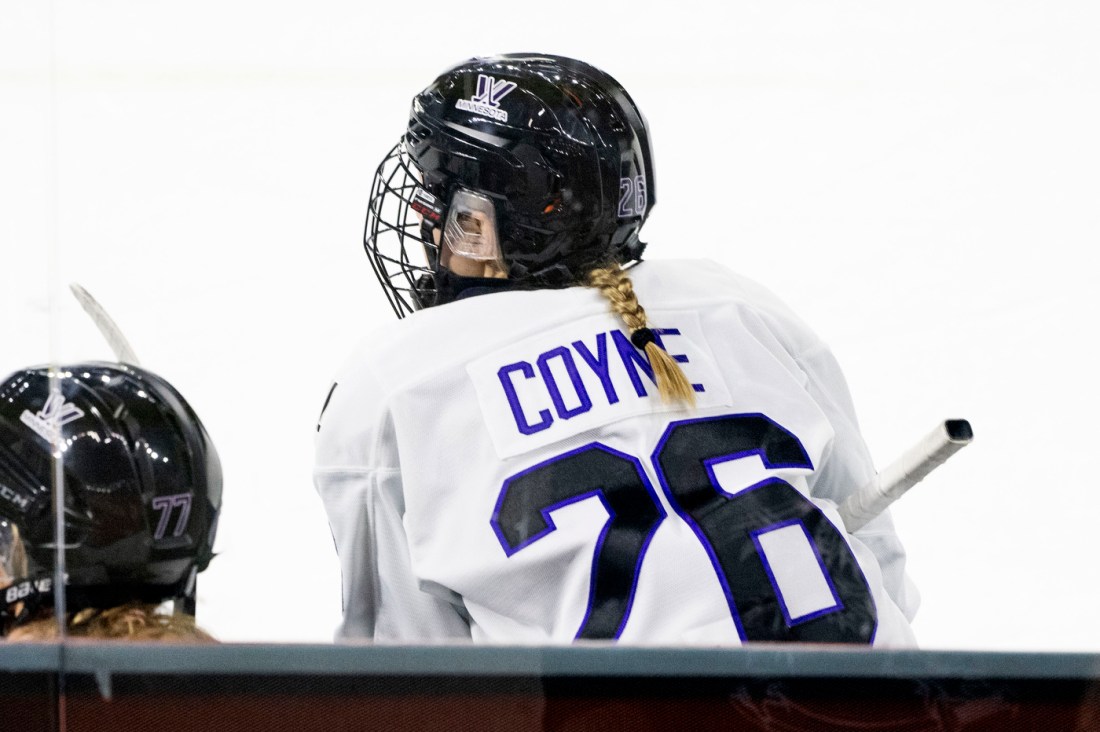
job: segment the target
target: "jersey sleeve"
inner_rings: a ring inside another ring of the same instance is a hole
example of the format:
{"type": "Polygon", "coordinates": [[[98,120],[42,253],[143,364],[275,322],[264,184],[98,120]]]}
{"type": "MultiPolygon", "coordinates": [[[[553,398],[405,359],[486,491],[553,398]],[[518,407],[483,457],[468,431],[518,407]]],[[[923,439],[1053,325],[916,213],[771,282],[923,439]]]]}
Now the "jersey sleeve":
{"type": "Polygon", "coordinates": [[[327,514],[341,568],[343,619],[336,638],[399,642],[470,638],[470,629],[461,609],[446,599],[424,591],[412,569],[405,528],[401,472],[392,443],[392,432],[386,428],[386,411],[372,379],[364,379],[365,369],[346,370],[339,376],[321,417],[315,442],[314,483],[327,514]]]}
{"type": "MultiPolygon", "coordinates": [[[[774,337],[805,377],[804,388],[824,412],[834,431],[834,437],[809,481],[812,496],[830,500],[838,504],[873,478],[875,471],[874,464],[860,430],[848,384],[840,366],[831,350],[786,304],[765,287],[712,263],[709,271],[730,279],[732,289],[744,294],[755,310],[762,326],[756,334],[763,339],[774,337]]],[[[881,569],[884,588],[908,620],[912,620],[919,606],[919,594],[905,571],[905,552],[887,509],[853,535],[872,551],[881,569]]]]}
{"type": "MultiPolygon", "coordinates": [[[[821,343],[798,356],[798,360],[808,377],[807,390],[824,411],[835,431],[835,435],[827,453],[808,484],[814,496],[829,499],[839,504],[874,477],[875,473],[873,462],[859,428],[849,388],[839,365],[831,351],[821,343]]],[[[905,551],[895,530],[890,513],[886,510],[853,534],[873,552],[881,569],[885,590],[911,622],[919,606],[919,594],[905,571],[905,551]]]]}
{"type": "Polygon", "coordinates": [[[391,494],[400,481],[400,473],[392,470],[370,471],[323,469],[315,472],[315,484],[326,508],[341,567],[343,607],[343,620],[337,632],[337,638],[398,642],[413,641],[419,642],[470,637],[468,624],[457,607],[443,599],[421,590],[412,569],[401,513],[391,494]]]}

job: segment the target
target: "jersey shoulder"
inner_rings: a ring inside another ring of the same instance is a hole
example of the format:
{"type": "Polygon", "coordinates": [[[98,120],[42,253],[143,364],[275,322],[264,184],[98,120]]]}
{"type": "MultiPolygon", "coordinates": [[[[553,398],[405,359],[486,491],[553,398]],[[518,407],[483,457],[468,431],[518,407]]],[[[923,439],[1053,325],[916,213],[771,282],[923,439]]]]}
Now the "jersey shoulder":
{"type": "Polygon", "coordinates": [[[388,342],[389,328],[382,328],[360,339],[335,373],[320,406],[314,441],[316,469],[359,468],[374,465],[377,443],[387,409],[388,389],[377,367],[378,344],[388,342]]]}
{"type": "Polygon", "coordinates": [[[649,260],[630,270],[640,302],[648,308],[692,307],[699,310],[705,319],[709,312],[715,320],[735,316],[751,328],[764,330],[779,340],[793,356],[825,347],[820,338],[793,309],[770,288],[713,260],[708,259],[649,260]]]}

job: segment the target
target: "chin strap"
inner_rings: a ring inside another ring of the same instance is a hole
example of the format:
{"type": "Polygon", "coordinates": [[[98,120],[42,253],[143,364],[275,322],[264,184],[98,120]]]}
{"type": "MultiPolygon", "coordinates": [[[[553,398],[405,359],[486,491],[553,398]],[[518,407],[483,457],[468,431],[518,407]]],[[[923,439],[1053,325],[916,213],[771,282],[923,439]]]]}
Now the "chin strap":
{"type": "Polygon", "coordinates": [[[173,612],[188,615],[194,617],[197,615],[197,567],[192,567],[182,593],[183,594],[173,599],[173,612]]]}
{"type": "Polygon", "coordinates": [[[449,302],[488,293],[517,289],[517,282],[511,279],[501,278],[468,277],[458,275],[445,268],[440,267],[435,277],[436,293],[435,305],[443,304],[449,302]]]}

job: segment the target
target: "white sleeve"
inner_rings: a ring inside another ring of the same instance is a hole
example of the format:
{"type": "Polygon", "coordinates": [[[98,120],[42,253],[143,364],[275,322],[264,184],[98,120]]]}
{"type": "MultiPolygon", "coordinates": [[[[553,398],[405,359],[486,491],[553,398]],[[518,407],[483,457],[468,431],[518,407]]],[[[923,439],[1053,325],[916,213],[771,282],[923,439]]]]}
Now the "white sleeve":
{"type": "Polygon", "coordinates": [[[314,483],[325,508],[341,566],[343,621],[337,632],[337,638],[419,642],[471,637],[463,608],[443,597],[423,591],[412,567],[404,523],[405,503],[395,441],[377,384],[362,359],[355,359],[337,380],[318,425],[315,446],[314,483]]]}
{"type": "MultiPolygon", "coordinates": [[[[835,431],[833,442],[809,483],[812,495],[830,499],[838,504],[873,478],[875,473],[874,465],[859,428],[851,396],[840,366],[829,349],[820,345],[797,357],[809,380],[806,388],[825,412],[835,431]]],[[[905,551],[895,531],[888,509],[853,534],[873,552],[881,569],[885,590],[911,622],[919,606],[919,593],[905,571],[905,551]]]]}
{"type": "Polygon", "coordinates": [[[455,605],[420,589],[412,570],[399,502],[392,497],[392,488],[400,485],[400,473],[395,470],[368,471],[338,468],[317,470],[315,483],[326,509],[341,565],[343,606],[343,621],[336,635],[345,639],[370,638],[377,641],[416,642],[471,637],[468,625],[455,605]]]}

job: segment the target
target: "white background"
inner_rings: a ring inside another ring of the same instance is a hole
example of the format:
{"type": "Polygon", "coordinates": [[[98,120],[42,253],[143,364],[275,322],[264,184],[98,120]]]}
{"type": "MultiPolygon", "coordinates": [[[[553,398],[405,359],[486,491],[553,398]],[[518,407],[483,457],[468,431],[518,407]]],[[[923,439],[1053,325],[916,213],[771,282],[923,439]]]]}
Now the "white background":
{"type": "Polygon", "coordinates": [[[1095,562],[1100,555],[1100,491],[1095,474],[1098,408],[1095,279],[1100,193],[1100,12],[1091,0],[752,1],[519,4],[392,3],[201,0],[190,2],[0,0],[0,372],[47,361],[110,359],[112,354],[67,292],[68,282],[80,281],[113,313],[145,365],[173,381],[203,417],[221,452],[227,482],[217,558],[201,579],[200,623],[226,641],[329,641],[339,616],[338,570],[327,524],[309,478],[314,424],[332,374],[359,332],[392,317],[361,250],[362,223],[373,169],[403,130],[410,98],[444,68],[471,55],[538,50],[584,58],[619,78],[647,114],[656,146],[658,203],[645,230],[652,258],[710,256],[773,288],[831,344],[848,375],[867,441],[880,469],[945,417],[969,418],[976,441],[896,505],[895,514],[924,603],[914,627],[925,648],[1100,650],[1095,562]]]}

